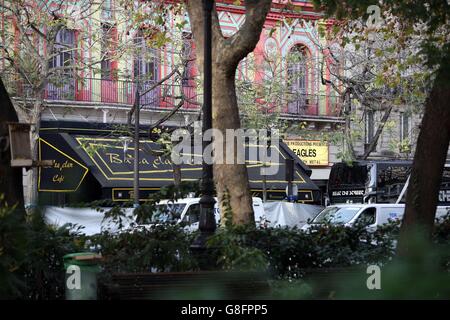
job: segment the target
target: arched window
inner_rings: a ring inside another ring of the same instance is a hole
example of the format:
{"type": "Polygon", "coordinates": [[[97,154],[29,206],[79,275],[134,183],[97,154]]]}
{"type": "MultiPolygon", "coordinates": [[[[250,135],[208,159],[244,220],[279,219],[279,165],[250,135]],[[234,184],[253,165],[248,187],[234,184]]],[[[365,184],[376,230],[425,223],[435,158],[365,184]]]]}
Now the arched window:
{"type": "Polygon", "coordinates": [[[291,113],[300,114],[305,113],[305,109],[309,107],[310,103],[309,95],[310,95],[312,76],[311,56],[309,51],[304,45],[298,44],[291,48],[288,57],[288,85],[289,89],[288,106],[288,112],[291,113]]]}
{"type": "Polygon", "coordinates": [[[56,35],[55,41],[50,60],[49,59],[48,67],[51,74],[47,87],[47,98],[57,100],[67,100],[74,99],[75,95],[75,62],[76,54],[75,56],[76,41],[75,30],[67,29],[64,28],[58,31],[56,35]]]}
{"type": "MultiPolygon", "coordinates": [[[[135,83],[139,82],[140,87],[143,92],[150,88],[158,81],[158,51],[155,49],[148,46],[145,36],[144,31],[140,30],[134,40],[135,52],[133,63],[133,69],[134,81],[135,83]]],[[[141,105],[145,105],[147,107],[159,107],[160,89],[161,88],[157,87],[143,95],[140,100],[141,105]]]]}
{"type": "Polygon", "coordinates": [[[187,32],[183,32],[182,54],[181,56],[183,65],[182,84],[182,89],[184,97],[187,99],[184,103],[184,108],[197,108],[197,105],[190,103],[191,100],[195,102],[197,93],[196,90],[196,80],[197,72],[195,59],[196,57],[195,48],[195,44],[192,37],[192,34],[187,32]]]}
{"type": "Polygon", "coordinates": [[[140,30],[134,40],[136,51],[134,58],[133,64],[134,78],[136,80],[147,82],[156,81],[158,78],[157,50],[149,47],[148,46],[146,41],[142,30],[140,30]]]}

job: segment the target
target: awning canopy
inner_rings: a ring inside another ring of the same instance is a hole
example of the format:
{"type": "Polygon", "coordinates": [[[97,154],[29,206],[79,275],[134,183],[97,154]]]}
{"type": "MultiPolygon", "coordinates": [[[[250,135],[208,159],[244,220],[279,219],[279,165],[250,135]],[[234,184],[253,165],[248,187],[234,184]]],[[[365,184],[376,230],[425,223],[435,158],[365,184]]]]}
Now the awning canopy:
{"type": "MultiPolygon", "coordinates": [[[[133,187],[134,145],[131,139],[127,142],[117,137],[104,137],[89,135],[62,133],[53,133],[40,136],[40,159],[45,160],[55,160],[53,168],[40,168],[40,191],[58,191],[59,186],[62,192],[76,191],[89,171],[93,175],[103,188],[111,189],[111,199],[124,201],[131,198],[130,193],[133,187]]],[[[279,194],[278,200],[284,198],[287,185],[285,178],[285,158],[294,158],[294,172],[295,179],[293,183],[297,185],[299,193],[299,200],[311,202],[316,199],[316,193],[319,189],[309,178],[311,171],[282,141],[279,146],[272,146],[272,152],[279,152],[279,169],[276,175],[266,175],[266,189],[272,193],[279,194]]],[[[150,192],[174,183],[173,166],[170,157],[162,155],[159,145],[147,139],[141,139],[139,174],[140,178],[140,190],[150,192]]],[[[263,190],[262,161],[247,161],[250,187],[255,196],[263,190]]],[[[202,174],[202,164],[181,164],[181,181],[195,181],[200,179],[202,174]]],[[[249,148],[257,148],[257,145],[246,145],[246,154],[248,155],[249,148]]]]}

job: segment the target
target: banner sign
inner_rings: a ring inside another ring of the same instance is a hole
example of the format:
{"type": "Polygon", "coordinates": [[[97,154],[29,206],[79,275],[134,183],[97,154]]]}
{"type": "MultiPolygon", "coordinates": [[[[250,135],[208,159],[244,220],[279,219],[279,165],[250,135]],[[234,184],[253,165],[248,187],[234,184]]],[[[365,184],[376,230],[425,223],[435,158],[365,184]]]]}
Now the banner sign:
{"type": "Polygon", "coordinates": [[[329,166],[329,150],[328,143],[323,141],[317,140],[286,140],[284,141],[287,145],[306,165],[311,166],[329,166]]]}

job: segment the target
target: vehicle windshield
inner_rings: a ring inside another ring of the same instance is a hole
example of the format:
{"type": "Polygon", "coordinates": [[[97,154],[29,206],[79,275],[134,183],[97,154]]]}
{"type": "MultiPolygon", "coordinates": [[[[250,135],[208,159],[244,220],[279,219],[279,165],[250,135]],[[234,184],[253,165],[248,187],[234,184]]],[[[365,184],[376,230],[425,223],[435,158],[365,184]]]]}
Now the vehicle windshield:
{"type": "Polygon", "coordinates": [[[177,222],[180,218],[183,211],[186,205],[187,204],[180,204],[168,203],[166,204],[156,205],[156,208],[151,218],[151,223],[172,223],[177,222]]]}
{"type": "Polygon", "coordinates": [[[368,175],[369,169],[367,165],[355,165],[351,166],[340,164],[335,164],[330,173],[329,182],[329,186],[333,188],[333,189],[348,186],[360,187],[364,187],[367,180],[369,176],[368,175]]]}
{"type": "Polygon", "coordinates": [[[356,214],[362,207],[342,207],[344,208],[338,207],[329,207],[321,211],[312,222],[314,224],[328,223],[335,224],[344,224],[349,222],[356,214]]]}

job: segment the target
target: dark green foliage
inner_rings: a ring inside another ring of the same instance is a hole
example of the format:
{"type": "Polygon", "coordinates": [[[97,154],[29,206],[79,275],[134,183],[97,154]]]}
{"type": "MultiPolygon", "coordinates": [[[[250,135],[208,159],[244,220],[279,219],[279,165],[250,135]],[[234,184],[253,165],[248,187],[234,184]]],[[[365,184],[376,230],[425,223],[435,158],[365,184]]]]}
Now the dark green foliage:
{"type": "Polygon", "coordinates": [[[152,226],[139,228],[130,232],[125,232],[115,235],[107,233],[91,237],[90,239],[94,245],[99,245],[104,259],[102,264],[104,268],[104,273],[108,274],[122,272],[157,272],[170,271],[174,272],[191,270],[195,268],[195,264],[190,255],[189,248],[192,236],[184,232],[180,226],[174,225],[150,225],[152,226]]]}
{"type": "Polygon", "coordinates": [[[420,53],[425,56],[428,66],[433,67],[449,68],[450,44],[448,41],[448,33],[450,13],[450,4],[444,0],[422,1],[390,0],[379,1],[375,0],[347,0],[343,1],[335,0],[314,0],[313,2],[316,7],[324,10],[328,16],[335,17],[338,19],[356,19],[361,18],[365,20],[368,18],[367,8],[371,5],[376,5],[380,7],[382,16],[392,15],[399,18],[404,26],[412,27],[422,23],[426,31],[426,36],[421,42],[421,49],[420,53]]]}
{"type": "Polygon", "coordinates": [[[14,207],[0,206],[0,298],[43,299],[59,299],[64,297],[64,275],[63,256],[68,253],[83,250],[84,238],[76,234],[77,229],[72,226],[65,226],[58,228],[46,225],[40,212],[36,210],[28,216],[14,207]]]}
{"type": "Polygon", "coordinates": [[[26,230],[24,224],[24,212],[21,212],[14,207],[9,207],[3,204],[3,197],[1,197],[0,216],[0,299],[13,298],[20,295],[20,289],[23,289],[24,284],[18,275],[17,271],[25,257],[26,241],[26,230]]]}
{"type": "Polygon", "coordinates": [[[254,269],[267,267],[273,276],[281,278],[300,278],[303,269],[314,268],[344,267],[367,264],[384,263],[393,256],[393,230],[395,226],[389,226],[382,230],[372,233],[368,232],[362,227],[349,228],[341,226],[324,225],[322,226],[314,226],[309,234],[295,228],[274,228],[260,229],[250,226],[237,226],[219,229],[209,242],[210,247],[216,248],[218,259],[218,266],[227,269],[254,269]]]}
{"type": "MultiPolygon", "coordinates": [[[[436,297],[447,295],[447,291],[440,289],[439,285],[448,278],[450,255],[450,214],[436,226],[433,235],[433,247],[423,248],[417,244],[417,261],[393,263],[394,251],[399,225],[392,223],[370,234],[362,225],[351,228],[332,225],[315,225],[307,233],[295,228],[257,228],[253,226],[236,226],[229,222],[219,228],[209,242],[209,258],[217,270],[257,271],[270,274],[274,298],[328,298],[330,290],[340,289],[336,297],[354,298],[356,293],[369,298],[376,295],[366,292],[365,283],[365,265],[374,264],[383,266],[385,292],[383,297],[408,297],[408,291],[395,281],[401,276],[402,281],[410,282],[421,273],[431,275],[419,278],[418,283],[421,287],[420,297],[436,297]],[[357,270],[351,274],[358,276],[348,281],[338,272],[317,281],[311,278],[311,274],[329,269],[340,270],[357,270]]],[[[197,271],[199,265],[190,250],[190,246],[196,235],[184,232],[182,226],[166,224],[138,227],[133,230],[116,234],[106,233],[90,237],[80,236],[76,227],[69,225],[59,228],[46,225],[41,214],[37,211],[27,217],[13,208],[2,206],[0,212],[0,298],[40,299],[62,299],[64,295],[64,275],[63,256],[69,253],[86,251],[90,245],[96,247],[103,256],[101,276],[106,283],[113,273],[197,271]]],[[[122,216],[120,207],[115,207],[109,214],[118,218],[122,216]]],[[[145,216],[152,215],[152,206],[143,207],[145,216]]]]}
{"type": "Polygon", "coordinates": [[[69,253],[85,251],[85,237],[77,233],[80,229],[76,226],[72,225],[67,225],[57,228],[46,225],[41,213],[36,210],[28,219],[26,226],[27,228],[27,240],[26,257],[19,271],[26,284],[26,291],[22,297],[26,299],[63,299],[65,290],[64,281],[65,271],[63,261],[63,256],[69,253]]]}

